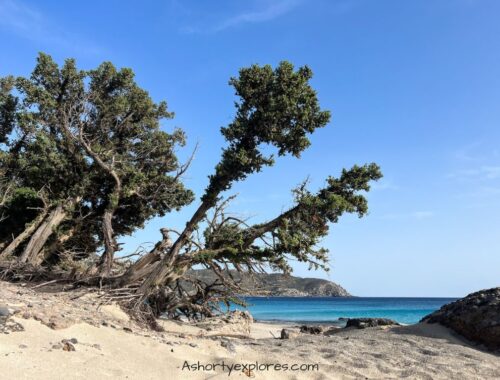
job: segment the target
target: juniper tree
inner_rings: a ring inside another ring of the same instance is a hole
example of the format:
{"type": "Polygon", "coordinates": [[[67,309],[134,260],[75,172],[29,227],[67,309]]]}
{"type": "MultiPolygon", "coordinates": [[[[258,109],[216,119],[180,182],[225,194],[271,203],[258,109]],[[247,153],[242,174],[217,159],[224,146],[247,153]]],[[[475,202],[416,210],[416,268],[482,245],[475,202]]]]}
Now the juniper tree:
{"type": "Polygon", "coordinates": [[[200,205],[172,244],[166,234],[156,245],[152,251],[132,266],[123,278],[124,283],[144,278],[138,290],[139,307],[147,300],[156,313],[190,305],[194,313],[210,313],[206,308],[202,308],[192,296],[179,287],[179,281],[185,278],[188,270],[194,266],[201,264],[214,270],[226,287],[231,286],[221,274],[221,266],[251,271],[266,263],[273,269],[290,272],[289,259],[294,258],[317,267],[326,267],[328,259],[327,250],[318,246],[322,238],[328,233],[329,225],[336,222],[343,213],[356,213],[361,217],[367,213],[367,201],[360,192],[368,191],[370,181],[379,179],[382,175],[377,165],[356,166],[349,170],[343,170],[339,178],[329,177],[324,187],[313,193],[302,186],[295,190],[295,206],[268,222],[250,225],[233,217],[219,217],[221,196],[236,182],[244,180],[248,176],[274,164],[276,156],[290,155],[299,158],[301,154],[310,144],[308,135],[329,123],[330,113],[320,108],[316,93],[309,83],[313,72],[306,66],[295,70],[292,64],[283,61],[274,70],[270,65],[262,66],[255,65],[240,70],[238,77],[229,80],[239,99],[236,105],[236,114],[233,122],[220,130],[228,143],[202,196],[200,205]],[[209,211],[216,216],[207,222],[203,238],[196,240],[192,234],[200,228],[209,211]],[[276,148],[275,154],[265,154],[269,146],[276,148]]]}
{"type": "Polygon", "coordinates": [[[19,258],[23,262],[32,262],[47,247],[49,237],[62,228],[65,241],[74,249],[80,240],[95,248],[104,246],[100,267],[103,274],[108,274],[117,247],[116,236],[129,234],[156,215],[163,215],[190,202],[193,194],[180,183],[180,174],[183,170],[174,153],[176,146],[184,144],[184,134],[179,129],[170,134],[160,129],[162,119],[172,117],[164,102],[155,103],[148,94],[136,84],[133,72],[129,69],[118,70],[109,62],[102,63],[96,70],[78,70],[74,60],[68,59],[61,68],[48,55],[40,54],[35,68],[30,78],[5,78],[0,105],[2,140],[8,143],[2,153],[8,165],[6,176],[17,181],[18,185],[43,195],[46,203],[45,212],[38,225],[35,219],[26,229],[22,240],[30,238],[19,258]],[[17,91],[15,96],[11,91],[14,84],[17,91]]]}

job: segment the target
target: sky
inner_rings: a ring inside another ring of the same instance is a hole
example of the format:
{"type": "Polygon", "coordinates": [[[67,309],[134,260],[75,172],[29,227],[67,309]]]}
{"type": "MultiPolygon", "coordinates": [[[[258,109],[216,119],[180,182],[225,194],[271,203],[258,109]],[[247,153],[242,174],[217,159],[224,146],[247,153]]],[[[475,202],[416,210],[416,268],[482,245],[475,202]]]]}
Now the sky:
{"type": "MultiPolygon", "coordinates": [[[[311,137],[312,145],[300,159],[286,158],[234,187],[229,194],[239,194],[230,210],[254,223],[270,219],[293,204],[290,190],[309,176],[311,191],[321,187],[327,177],[355,164],[379,163],[385,176],[368,194],[370,212],[366,217],[344,216],[322,243],[330,249],[331,272],[309,272],[307,267],[293,263],[295,276],[330,278],[357,296],[462,296],[477,290],[500,285],[500,27],[500,2],[493,0],[440,0],[436,1],[336,0],[130,1],[83,1],[79,2],[0,0],[0,75],[30,75],[39,51],[49,53],[60,63],[73,56],[81,68],[90,69],[105,61],[135,70],[137,82],[156,100],[166,100],[176,117],[162,126],[167,131],[180,126],[188,135],[188,144],[177,153],[185,161],[196,144],[200,144],[184,183],[200,196],[225,144],[219,128],[230,123],[234,115],[234,91],[227,82],[239,69],[256,63],[275,65],[285,59],[299,66],[307,64],[315,72],[312,81],[322,107],[332,111],[332,122],[311,137]]],[[[161,226],[181,228],[197,206],[198,200],[181,211],[150,221],[144,230],[124,239],[124,255],[135,250],[139,244],[158,241],[161,226]]]]}

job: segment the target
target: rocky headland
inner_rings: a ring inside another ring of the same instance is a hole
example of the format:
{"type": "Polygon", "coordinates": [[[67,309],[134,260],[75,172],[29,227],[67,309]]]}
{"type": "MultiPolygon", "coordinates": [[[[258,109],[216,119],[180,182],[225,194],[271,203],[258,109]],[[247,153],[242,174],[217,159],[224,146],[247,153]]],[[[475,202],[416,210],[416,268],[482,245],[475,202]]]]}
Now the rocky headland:
{"type": "MultiPolygon", "coordinates": [[[[315,278],[304,278],[275,273],[268,274],[266,273],[257,273],[252,275],[244,274],[243,275],[236,271],[225,272],[238,281],[241,287],[248,291],[241,296],[312,296],[335,297],[347,297],[352,296],[344,288],[337,284],[328,280],[315,278]]],[[[197,270],[192,272],[193,275],[207,282],[214,281],[216,278],[214,272],[207,270],[197,270]]]]}

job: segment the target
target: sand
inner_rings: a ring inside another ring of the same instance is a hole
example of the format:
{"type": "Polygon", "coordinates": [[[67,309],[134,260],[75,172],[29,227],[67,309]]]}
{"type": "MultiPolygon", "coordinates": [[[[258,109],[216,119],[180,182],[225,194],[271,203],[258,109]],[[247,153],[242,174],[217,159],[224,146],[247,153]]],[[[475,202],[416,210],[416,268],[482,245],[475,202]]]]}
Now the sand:
{"type": "MultiPolygon", "coordinates": [[[[196,326],[189,323],[162,321],[165,333],[154,333],[133,325],[115,305],[104,308],[98,324],[80,323],[55,330],[26,314],[24,319],[19,311],[11,320],[22,325],[25,331],[0,334],[0,379],[192,379],[227,379],[229,368],[222,369],[220,365],[250,364],[271,365],[269,369],[233,370],[228,378],[290,379],[500,379],[500,356],[471,345],[442,326],[425,324],[356,330],[342,329],[330,336],[302,334],[291,340],[277,339],[283,327],[299,329],[289,325],[255,323],[247,325],[215,322],[196,326]],[[75,351],[67,352],[56,346],[61,340],[76,338],[75,351]],[[299,365],[318,365],[305,371],[278,370],[275,365],[290,366],[299,365]],[[198,370],[194,367],[198,362],[203,365],[218,364],[217,370],[198,370]],[[103,316],[111,319],[107,326],[102,325],[103,316]]],[[[0,303],[9,301],[0,298],[0,303]]]]}

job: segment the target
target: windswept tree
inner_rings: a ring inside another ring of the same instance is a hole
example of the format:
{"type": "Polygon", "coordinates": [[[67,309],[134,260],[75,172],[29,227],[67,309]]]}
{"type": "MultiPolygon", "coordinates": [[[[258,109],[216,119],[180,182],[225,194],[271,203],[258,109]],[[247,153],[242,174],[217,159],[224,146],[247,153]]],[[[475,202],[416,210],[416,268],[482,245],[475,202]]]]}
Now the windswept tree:
{"type": "MultiPolygon", "coordinates": [[[[116,237],[131,233],[154,216],[162,216],[174,209],[178,209],[192,200],[192,193],[181,184],[180,175],[185,169],[175,157],[175,147],[185,143],[184,134],[179,129],[170,134],[160,129],[161,120],[172,117],[165,102],[155,103],[146,92],[137,85],[130,69],[117,70],[112,64],[105,62],[96,69],[88,71],[78,70],[73,59],[68,59],[61,68],[48,55],[40,54],[37,64],[30,78],[2,78],[2,94],[0,100],[2,159],[0,168],[11,182],[3,184],[5,199],[14,186],[26,197],[38,198],[43,204],[36,216],[30,214],[27,206],[22,214],[29,223],[7,245],[1,255],[12,255],[24,244],[21,252],[17,252],[18,261],[28,263],[39,263],[42,252],[53,246],[54,235],[59,235],[75,249],[79,240],[95,248],[103,247],[104,252],[98,264],[101,274],[109,274],[117,246],[116,237]]],[[[3,220],[1,231],[11,225],[13,218],[3,220]]],[[[5,202],[3,209],[7,214],[12,207],[5,202]]]]}
{"type": "Polygon", "coordinates": [[[167,226],[161,230],[162,238],[153,249],[122,271],[112,271],[118,237],[133,232],[154,216],[162,216],[191,202],[194,195],[182,185],[181,178],[188,165],[180,165],[174,153],[176,147],[184,144],[185,136],[179,129],[168,134],[160,128],[161,121],[172,117],[164,102],[155,103],[146,91],[138,86],[130,69],[116,69],[109,61],[90,71],[78,70],[74,60],[68,59],[61,68],[47,55],[41,54],[30,78],[0,78],[0,258],[49,267],[64,253],[75,259],[93,256],[102,249],[101,258],[80,276],[80,284],[104,284],[122,300],[130,300],[129,308],[155,316],[165,313],[174,317],[180,313],[195,318],[211,315],[221,302],[238,301],[233,297],[241,290],[230,274],[233,269],[246,273],[269,270],[291,273],[290,260],[308,263],[310,267],[328,270],[328,251],[320,242],[344,213],[354,213],[361,217],[367,214],[368,204],[364,194],[382,175],[378,166],[372,163],[343,170],[337,177],[329,176],[321,188],[310,190],[306,181],[293,190],[293,203],[288,210],[267,221],[250,224],[227,211],[233,197],[226,194],[235,183],[274,164],[277,157],[290,156],[298,158],[310,144],[309,135],[328,124],[331,114],[320,107],[316,93],[310,84],[313,72],[306,66],[297,69],[286,61],[276,67],[255,65],[240,70],[239,76],[229,80],[238,98],[234,120],[220,130],[227,143],[195,211],[182,230],[176,231],[167,226]],[[200,267],[212,270],[218,280],[208,283],[192,275],[192,269],[200,267]]]}
{"type": "Polygon", "coordinates": [[[221,269],[234,269],[251,272],[265,265],[269,268],[290,273],[289,259],[293,258],[316,267],[326,268],[328,260],[328,250],[319,246],[322,238],[327,235],[330,224],[335,223],[343,213],[356,213],[361,217],[367,213],[367,201],[360,192],[368,191],[370,181],[379,179],[381,175],[378,165],[355,166],[349,170],[343,170],[339,178],[329,177],[324,187],[315,192],[308,191],[304,185],[294,190],[296,204],[285,212],[269,221],[252,225],[223,213],[225,205],[221,201],[223,193],[230,189],[235,182],[243,180],[250,175],[274,164],[276,156],[266,153],[268,147],[274,147],[278,156],[291,155],[298,158],[310,144],[308,135],[328,124],[330,113],[320,108],[316,93],[309,83],[313,72],[307,67],[302,67],[297,70],[289,62],[283,62],[276,68],[256,65],[240,70],[239,77],[229,80],[239,98],[234,121],[220,130],[228,143],[203,195],[199,206],[183,230],[178,232],[174,243],[166,234],[150,253],[136,262],[124,275],[122,284],[144,278],[137,292],[139,300],[136,305],[142,307],[146,300],[157,314],[166,311],[185,310],[192,315],[211,313],[207,305],[209,284],[201,285],[201,297],[195,296],[181,285],[187,280],[186,272],[197,265],[203,265],[213,270],[219,278],[223,288],[237,285],[222,274],[221,269]]]}

